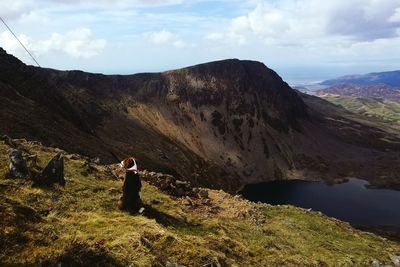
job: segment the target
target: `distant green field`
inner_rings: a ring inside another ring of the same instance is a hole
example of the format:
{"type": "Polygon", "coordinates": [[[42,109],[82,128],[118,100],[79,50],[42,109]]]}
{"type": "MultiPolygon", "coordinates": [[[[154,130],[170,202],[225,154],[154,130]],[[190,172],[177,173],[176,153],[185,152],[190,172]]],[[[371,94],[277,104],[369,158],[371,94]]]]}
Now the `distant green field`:
{"type": "Polygon", "coordinates": [[[323,98],[336,105],[340,106],[349,111],[355,113],[361,114],[370,117],[374,117],[385,120],[391,122],[400,122],[400,103],[395,102],[381,99],[361,98],[346,96],[324,96],[323,98]]]}

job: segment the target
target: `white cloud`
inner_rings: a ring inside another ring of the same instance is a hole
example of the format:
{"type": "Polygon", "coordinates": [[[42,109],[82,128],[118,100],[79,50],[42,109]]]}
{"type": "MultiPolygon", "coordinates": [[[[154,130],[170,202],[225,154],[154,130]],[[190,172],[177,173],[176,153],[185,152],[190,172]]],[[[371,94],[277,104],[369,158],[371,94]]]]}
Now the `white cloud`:
{"type": "Polygon", "coordinates": [[[179,48],[183,48],[188,46],[188,44],[182,40],[176,35],[168,31],[164,30],[157,32],[147,33],[147,39],[152,43],[158,45],[172,45],[175,47],[179,48]]]}
{"type": "Polygon", "coordinates": [[[395,14],[397,8],[400,8],[400,1],[396,0],[356,0],[354,1],[340,1],[340,4],[336,5],[327,16],[327,25],[326,29],[328,34],[333,34],[351,37],[360,40],[372,41],[377,39],[386,38],[395,38],[397,35],[396,31],[400,26],[400,21],[398,22],[392,21],[391,19],[395,14]]]}
{"type": "Polygon", "coordinates": [[[390,22],[400,22],[400,7],[396,9],[394,13],[388,20],[390,22]]]}
{"type": "MultiPolygon", "coordinates": [[[[133,59],[144,59],[134,68],[152,71],[213,60],[227,58],[243,58],[263,61],[272,66],[296,66],[330,64],[334,62],[353,62],[361,64],[367,64],[380,59],[391,65],[399,53],[400,23],[400,0],[394,0],[243,0],[114,0],[0,0],[0,13],[44,66],[50,66],[56,68],[83,68],[88,71],[95,70],[110,71],[107,69],[130,71],[133,59]],[[101,29],[102,36],[107,42],[94,34],[90,29],[101,29]],[[75,59],[96,57],[92,60],[77,60],[75,59]],[[145,60],[149,65],[142,65],[145,60]]],[[[9,33],[1,33],[5,28],[0,26],[0,46],[24,60],[29,60],[20,46],[9,33]]]]}
{"type": "Polygon", "coordinates": [[[259,40],[265,43],[269,43],[284,39],[286,35],[295,33],[299,29],[297,28],[302,26],[297,24],[292,16],[285,16],[287,15],[285,11],[278,8],[265,2],[261,2],[251,11],[245,15],[233,18],[227,28],[222,32],[215,32],[207,35],[205,39],[212,40],[221,40],[226,43],[233,43],[239,45],[244,45],[259,40]]]}
{"type": "Polygon", "coordinates": [[[24,14],[28,14],[35,6],[34,1],[32,0],[1,0],[0,3],[0,16],[4,19],[8,20],[15,19],[19,17],[24,14]]]}
{"type": "MultiPolygon", "coordinates": [[[[106,45],[106,40],[95,38],[91,30],[86,28],[81,28],[68,32],[65,34],[53,33],[49,39],[34,42],[31,38],[24,34],[20,34],[18,37],[27,49],[36,56],[39,57],[44,55],[49,52],[62,52],[74,58],[90,58],[98,55],[102,52],[106,45]]],[[[15,55],[27,62],[31,61],[29,57],[15,38],[7,31],[5,31],[0,34],[0,46],[10,53],[15,55]]]]}
{"type": "Polygon", "coordinates": [[[242,45],[258,39],[266,44],[285,45],[292,43],[299,45],[307,45],[311,41],[315,43],[324,39],[330,39],[346,37],[364,41],[371,41],[383,38],[394,38],[398,36],[397,32],[400,28],[400,0],[355,0],[351,1],[343,0],[327,1],[309,0],[287,0],[273,3],[265,1],[260,1],[255,8],[246,14],[232,19],[229,25],[222,32],[216,32],[206,35],[207,40],[221,40],[242,45]]]}
{"type": "Polygon", "coordinates": [[[172,33],[168,31],[164,30],[161,30],[163,31],[151,33],[149,36],[149,39],[152,43],[157,44],[165,44],[171,42],[171,41],[174,37],[172,33]]]}
{"type": "Polygon", "coordinates": [[[53,33],[50,39],[43,41],[39,42],[39,50],[44,51],[54,50],[58,51],[62,51],[67,54],[73,57],[78,58],[90,58],[100,54],[105,47],[107,42],[103,39],[96,39],[93,35],[92,31],[87,28],[80,28],[73,31],[68,32],[65,34],[53,33]]]}

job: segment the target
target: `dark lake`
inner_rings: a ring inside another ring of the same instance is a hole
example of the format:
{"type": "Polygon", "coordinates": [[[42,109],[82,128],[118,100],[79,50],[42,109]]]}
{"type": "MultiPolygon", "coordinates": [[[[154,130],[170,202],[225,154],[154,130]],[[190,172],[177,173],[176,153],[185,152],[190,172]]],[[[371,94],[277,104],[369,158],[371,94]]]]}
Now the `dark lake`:
{"type": "Polygon", "coordinates": [[[243,189],[241,193],[245,199],[257,202],[258,201],[275,205],[279,205],[288,204],[321,212],[327,215],[350,223],[354,225],[377,226],[400,226],[400,191],[381,189],[373,189],[367,188],[368,182],[354,178],[345,183],[333,185],[329,185],[322,183],[297,180],[283,181],[277,181],[258,184],[248,185],[243,189]]]}

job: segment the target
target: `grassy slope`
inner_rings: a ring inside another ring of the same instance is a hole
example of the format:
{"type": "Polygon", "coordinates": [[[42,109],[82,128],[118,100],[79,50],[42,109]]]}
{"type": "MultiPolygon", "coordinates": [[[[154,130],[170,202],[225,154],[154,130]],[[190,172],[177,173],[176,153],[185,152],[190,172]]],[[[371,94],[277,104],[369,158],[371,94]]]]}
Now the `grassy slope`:
{"type": "MultiPolygon", "coordinates": [[[[290,206],[275,206],[254,204],[231,196],[221,191],[210,190],[210,203],[205,199],[194,200],[196,207],[185,205],[185,199],[174,199],[144,182],[142,197],[148,206],[146,216],[134,216],[117,211],[116,205],[120,192],[121,182],[113,180],[106,176],[103,166],[97,166],[98,172],[86,177],[81,174],[84,160],[66,160],[66,176],[67,184],[65,188],[32,188],[29,181],[4,179],[8,164],[7,151],[8,147],[0,142],[0,265],[55,265],[60,262],[85,266],[102,265],[163,266],[168,261],[193,266],[202,266],[210,262],[218,266],[365,266],[370,264],[373,259],[378,259],[382,262],[390,263],[389,254],[400,254],[400,245],[376,236],[355,230],[346,224],[319,214],[290,206]]],[[[39,165],[43,166],[55,153],[53,149],[25,143],[21,144],[28,152],[38,154],[39,165]]]]}
{"type": "Polygon", "coordinates": [[[325,99],[350,111],[356,113],[371,117],[375,117],[391,122],[400,122],[400,104],[392,101],[387,100],[369,99],[361,98],[346,96],[337,96],[329,95],[322,97],[325,99]]]}

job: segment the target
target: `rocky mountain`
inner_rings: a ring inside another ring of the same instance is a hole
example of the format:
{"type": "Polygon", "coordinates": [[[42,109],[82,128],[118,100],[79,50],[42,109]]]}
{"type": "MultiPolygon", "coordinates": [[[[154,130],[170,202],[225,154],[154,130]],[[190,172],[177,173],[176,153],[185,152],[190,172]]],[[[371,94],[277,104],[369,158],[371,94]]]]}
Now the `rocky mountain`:
{"type": "Polygon", "coordinates": [[[235,191],[247,183],[277,179],[333,179],[346,176],[357,176],[383,186],[399,187],[400,140],[398,133],[381,130],[373,122],[351,115],[321,99],[301,94],[293,90],[273,71],[261,63],[234,59],[208,63],[182,69],[158,73],[147,73],[123,76],[85,73],[81,71],[61,71],[27,66],[1,49],[0,54],[0,133],[15,137],[41,141],[45,144],[94,157],[99,157],[105,162],[114,162],[127,155],[135,155],[141,167],[175,175],[196,185],[235,191]]]}
{"type": "Polygon", "coordinates": [[[321,85],[331,86],[341,84],[383,84],[394,87],[400,87],[400,69],[395,71],[381,72],[377,72],[360,75],[349,75],[340,77],[333,79],[327,80],[322,82],[321,85]]]}

